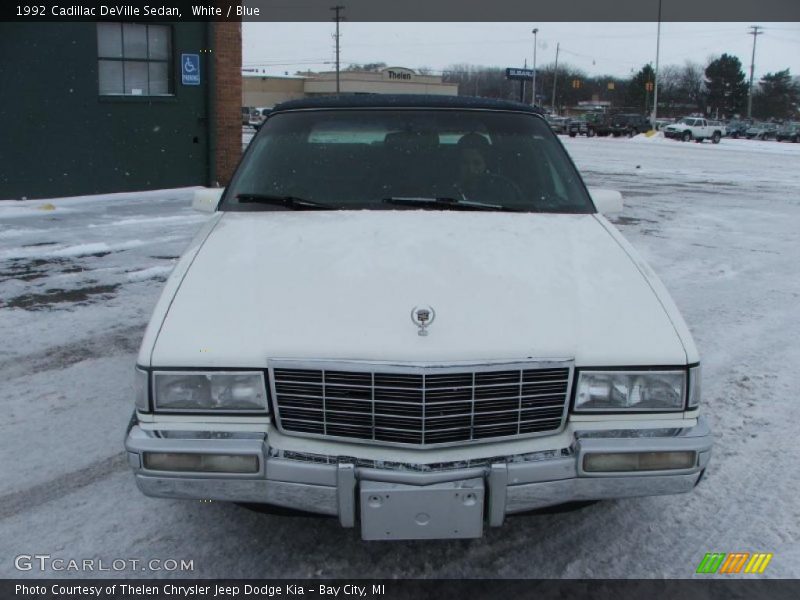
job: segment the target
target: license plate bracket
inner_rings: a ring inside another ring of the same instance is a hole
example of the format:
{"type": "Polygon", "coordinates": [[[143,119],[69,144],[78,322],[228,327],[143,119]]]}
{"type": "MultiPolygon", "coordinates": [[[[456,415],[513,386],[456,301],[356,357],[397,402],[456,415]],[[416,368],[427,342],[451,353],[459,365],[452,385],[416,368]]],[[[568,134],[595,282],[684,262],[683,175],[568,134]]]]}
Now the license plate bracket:
{"type": "Polygon", "coordinates": [[[481,538],[483,528],[484,483],[482,477],[423,486],[361,480],[359,490],[362,538],[366,540],[438,539],[481,538]]]}

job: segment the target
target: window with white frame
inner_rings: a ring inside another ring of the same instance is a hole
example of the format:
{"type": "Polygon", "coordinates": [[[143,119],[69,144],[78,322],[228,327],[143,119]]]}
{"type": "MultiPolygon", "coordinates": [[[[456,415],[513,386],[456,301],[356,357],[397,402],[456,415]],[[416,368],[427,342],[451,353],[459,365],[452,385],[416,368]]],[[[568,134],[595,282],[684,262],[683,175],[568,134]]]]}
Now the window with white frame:
{"type": "Polygon", "coordinates": [[[110,22],[97,24],[99,95],[155,96],[173,95],[172,60],[172,31],[169,25],[161,25],[110,22]]]}

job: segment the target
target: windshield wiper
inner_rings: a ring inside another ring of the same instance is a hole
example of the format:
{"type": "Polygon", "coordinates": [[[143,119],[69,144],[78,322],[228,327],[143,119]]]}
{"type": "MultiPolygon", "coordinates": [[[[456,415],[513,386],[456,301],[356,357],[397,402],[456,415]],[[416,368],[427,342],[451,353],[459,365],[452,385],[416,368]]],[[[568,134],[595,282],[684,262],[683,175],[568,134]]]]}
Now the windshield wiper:
{"type": "Polygon", "coordinates": [[[396,205],[446,209],[453,210],[478,210],[508,212],[523,212],[522,210],[501,205],[464,200],[460,200],[450,197],[397,197],[383,198],[382,203],[396,205]]]}
{"type": "Polygon", "coordinates": [[[278,206],[286,207],[292,210],[336,210],[333,206],[289,195],[282,196],[278,195],[247,193],[242,193],[234,197],[241,203],[253,203],[278,206]]]}

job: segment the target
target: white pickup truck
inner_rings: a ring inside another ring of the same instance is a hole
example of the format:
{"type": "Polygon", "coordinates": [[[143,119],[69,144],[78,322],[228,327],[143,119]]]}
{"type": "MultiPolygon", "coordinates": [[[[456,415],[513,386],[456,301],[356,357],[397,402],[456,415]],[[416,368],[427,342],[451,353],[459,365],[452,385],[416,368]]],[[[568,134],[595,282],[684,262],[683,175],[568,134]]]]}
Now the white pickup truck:
{"type": "Polygon", "coordinates": [[[712,143],[717,144],[725,134],[725,126],[715,121],[710,121],[704,118],[684,117],[677,122],[664,128],[663,130],[665,137],[679,139],[683,141],[687,141],[694,140],[699,143],[706,139],[710,139],[712,143]]]}

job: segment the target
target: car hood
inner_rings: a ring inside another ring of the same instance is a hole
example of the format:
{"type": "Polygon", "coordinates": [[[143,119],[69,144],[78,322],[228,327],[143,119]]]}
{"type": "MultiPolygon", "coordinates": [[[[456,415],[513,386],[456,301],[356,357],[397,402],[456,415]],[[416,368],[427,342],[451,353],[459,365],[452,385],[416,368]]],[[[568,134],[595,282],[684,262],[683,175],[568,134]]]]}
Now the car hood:
{"type": "Polygon", "coordinates": [[[269,357],[429,361],[540,358],[574,358],[577,365],[685,365],[691,340],[681,318],[658,281],[611,225],[600,216],[436,211],[225,212],[199,249],[179,286],[167,285],[171,303],[162,298],[159,328],[149,349],[143,346],[140,362],[154,366],[264,367],[269,357]],[[411,316],[413,307],[429,304],[436,312],[427,336],[420,336],[411,316]]]}

